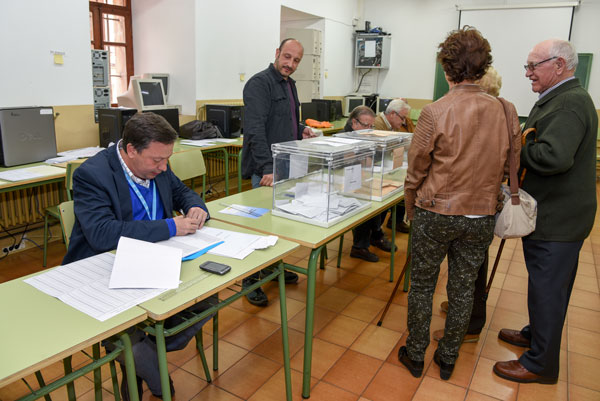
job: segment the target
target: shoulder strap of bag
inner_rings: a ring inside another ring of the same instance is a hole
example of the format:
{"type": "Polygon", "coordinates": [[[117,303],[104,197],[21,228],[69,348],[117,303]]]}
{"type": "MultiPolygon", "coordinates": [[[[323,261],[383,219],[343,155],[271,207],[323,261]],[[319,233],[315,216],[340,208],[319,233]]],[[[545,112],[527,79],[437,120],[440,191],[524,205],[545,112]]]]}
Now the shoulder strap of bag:
{"type": "Polygon", "coordinates": [[[512,130],[511,127],[507,102],[505,99],[498,97],[498,99],[501,103],[503,107],[506,119],[508,137],[510,149],[509,152],[509,186],[511,194],[511,203],[514,205],[519,205],[520,203],[519,195],[518,190],[518,181],[517,176],[515,155],[513,149],[513,139],[511,133],[512,130]]]}

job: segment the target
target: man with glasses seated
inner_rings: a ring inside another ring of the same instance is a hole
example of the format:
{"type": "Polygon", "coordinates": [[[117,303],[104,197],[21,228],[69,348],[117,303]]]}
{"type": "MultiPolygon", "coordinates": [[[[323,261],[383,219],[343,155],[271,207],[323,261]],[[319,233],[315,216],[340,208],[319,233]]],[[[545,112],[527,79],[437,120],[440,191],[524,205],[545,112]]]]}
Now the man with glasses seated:
{"type": "MultiPolygon", "coordinates": [[[[385,236],[381,228],[386,212],[381,213],[383,214],[374,217],[353,229],[353,244],[350,255],[351,257],[358,258],[371,262],[375,262],[379,261],[379,257],[375,254],[369,251],[369,246],[373,245],[386,252],[391,252],[392,246],[391,242],[385,236]]],[[[363,106],[357,106],[350,114],[344,129],[345,132],[356,131],[374,128],[375,118],[375,114],[369,107],[363,106]]]]}
{"type": "MultiPolygon", "coordinates": [[[[409,117],[411,108],[405,100],[401,99],[393,99],[388,105],[385,111],[380,113],[375,120],[375,129],[377,130],[414,133],[415,125],[409,117]]],[[[405,233],[409,233],[409,225],[404,222],[404,217],[405,211],[404,200],[397,206],[396,230],[405,233]]],[[[387,227],[391,229],[392,227],[391,217],[387,223],[387,227]]],[[[385,219],[385,214],[382,218],[382,223],[385,219]]]]}
{"type": "Polygon", "coordinates": [[[415,128],[414,124],[409,117],[411,108],[405,100],[401,99],[393,99],[388,105],[385,111],[380,113],[375,119],[374,125],[376,130],[392,131],[397,132],[406,132],[413,133],[415,128]]]}

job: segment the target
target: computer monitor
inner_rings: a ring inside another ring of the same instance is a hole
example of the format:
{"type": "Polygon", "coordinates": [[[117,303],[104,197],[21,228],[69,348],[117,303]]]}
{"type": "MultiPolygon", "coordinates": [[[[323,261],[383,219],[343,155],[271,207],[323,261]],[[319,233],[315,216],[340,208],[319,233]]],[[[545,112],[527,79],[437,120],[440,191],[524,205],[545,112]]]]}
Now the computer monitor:
{"type": "Polygon", "coordinates": [[[381,112],[385,112],[389,104],[392,100],[395,100],[392,98],[383,98],[379,97],[377,101],[377,109],[376,111],[377,113],[381,112]]]}
{"type": "Polygon", "coordinates": [[[162,81],[159,79],[131,79],[128,89],[126,93],[117,97],[118,105],[124,107],[134,108],[141,111],[144,111],[156,109],[163,109],[166,105],[166,98],[164,92],[162,81]]]}
{"type": "Polygon", "coordinates": [[[365,98],[362,96],[346,96],[344,100],[344,116],[349,116],[352,110],[358,106],[365,105],[365,98]]]}
{"type": "Polygon", "coordinates": [[[162,82],[165,95],[165,100],[168,101],[168,99],[170,91],[170,75],[167,73],[144,73],[143,75],[142,73],[142,78],[147,79],[160,79],[162,82]]]}

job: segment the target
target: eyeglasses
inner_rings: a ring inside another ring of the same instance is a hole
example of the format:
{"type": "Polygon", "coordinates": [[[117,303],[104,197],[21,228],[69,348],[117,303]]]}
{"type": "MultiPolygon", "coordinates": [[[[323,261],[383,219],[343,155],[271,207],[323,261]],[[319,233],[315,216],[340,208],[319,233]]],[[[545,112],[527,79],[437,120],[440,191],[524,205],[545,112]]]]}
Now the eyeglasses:
{"type": "Polygon", "coordinates": [[[396,114],[404,123],[406,120],[406,116],[404,116],[397,112],[394,112],[394,114],[396,114]]]}
{"type": "Polygon", "coordinates": [[[374,124],[364,123],[359,120],[360,119],[355,119],[356,122],[361,126],[366,129],[375,127],[374,126],[374,124]]]}
{"type": "Polygon", "coordinates": [[[531,71],[533,72],[536,67],[541,64],[554,59],[559,58],[556,56],[549,58],[536,63],[531,63],[524,65],[525,70],[527,71],[531,71]]]}

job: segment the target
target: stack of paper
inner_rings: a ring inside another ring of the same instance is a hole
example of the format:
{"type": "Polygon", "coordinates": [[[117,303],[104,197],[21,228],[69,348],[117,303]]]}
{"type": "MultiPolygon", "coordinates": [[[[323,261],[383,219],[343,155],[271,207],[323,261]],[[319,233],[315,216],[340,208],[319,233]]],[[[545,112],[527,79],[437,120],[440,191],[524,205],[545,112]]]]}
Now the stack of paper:
{"type": "Polygon", "coordinates": [[[104,253],[58,267],[49,271],[24,280],[28,284],[47,294],[56,298],[78,310],[100,321],[104,321],[130,308],[154,297],[165,291],[165,289],[109,289],[109,282],[115,259],[115,255],[111,253],[104,253]]]}
{"type": "Polygon", "coordinates": [[[0,179],[8,181],[19,181],[35,179],[49,176],[56,175],[64,174],[65,170],[63,168],[50,166],[41,165],[32,167],[9,170],[0,173],[0,179]]]}
{"type": "Polygon", "coordinates": [[[207,252],[211,254],[239,259],[243,259],[257,249],[263,249],[275,245],[278,239],[278,236],[263,236],[237,232],[209,227],[204,227],[199,231],[218,238],[224,242],[207,252]]]}
{"type": "Polygon", "coordinates": [[[197,230],[195,234],[183,236],[176,236],[164,241],[156,242],[158,244],[180,249],[184,260],[190,260],[200,256],[223,242],[220,238],[210,235],[201,230],[197,230]]]}
{"type": "Polygon", "coordinates": [[[333,218],[344,215],[362,206],[362,204],[358,199],[351,197],[346,197],[336,194],[331,194],[328,199],[327,194],[311,194],[307,193],[288,203],[278,203],[276,207],[288,213],[303,216],[312,219],[325,222],[333,218]],[[327,206],[329,201],[329,210],[327,206]],[[329,211],[329,219],[327,214],[329,211]]]}

